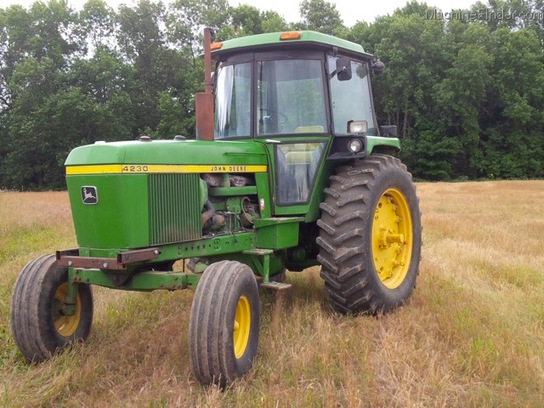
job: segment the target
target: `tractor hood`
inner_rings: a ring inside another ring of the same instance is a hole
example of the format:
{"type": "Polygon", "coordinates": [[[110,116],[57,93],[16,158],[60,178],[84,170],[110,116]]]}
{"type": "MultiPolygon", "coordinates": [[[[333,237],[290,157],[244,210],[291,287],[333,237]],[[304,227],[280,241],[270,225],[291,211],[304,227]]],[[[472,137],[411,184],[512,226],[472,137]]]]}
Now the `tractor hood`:
{"type": "Polygon", "coordinates": [[[219,166],[232,166],[267,165],[265,148],[262,144],[245,140],[243,142],[233,141],[167,140],[153,140],[146,138],[142,138],[138,141],[118,142],[107,143],[101,142],[76,148],[70,153],[65,162],[67,175],[73,174],[112,173],[154,173],[184,172],[183,168],[167,167],[171,166],[190,165],[204,166],[200,168],[186,168],[187,172],[251,172],[256,170],[241,167],[237,169],[215,168],[219,166]]]}
{"type": "Polygon", "coordinates": [[[66,178],[80,255],[93,256],[93,249],[111,249],[113,254],[120,250],[199,240],[202,236],[201,214],[208,197],[208,186],[200,176],[204,173],[242,174],[249,178],[268,173],[266,150],[263,144],[251,140],[239,141],[151,140],[145,136],[138,141],[105,143],[101,142],[76,148],[71,152],[66,161],[66,178]]]}

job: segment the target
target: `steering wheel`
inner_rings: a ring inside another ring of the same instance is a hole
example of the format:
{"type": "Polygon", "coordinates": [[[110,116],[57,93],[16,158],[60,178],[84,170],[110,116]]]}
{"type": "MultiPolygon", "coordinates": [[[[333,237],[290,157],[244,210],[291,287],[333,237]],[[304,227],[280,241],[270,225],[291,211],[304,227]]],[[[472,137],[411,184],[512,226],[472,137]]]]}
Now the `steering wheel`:
{"type": "Polygon", "coordinates": [[[284,124],[288,121],[288,117],[284,114],[278,111],[276,111],[266,108],[260,108],[259,110],[261,113],[261,120],[264,121],[276,121],[277,119],[277,123],[278,125],[282,125],[284,124]]]}

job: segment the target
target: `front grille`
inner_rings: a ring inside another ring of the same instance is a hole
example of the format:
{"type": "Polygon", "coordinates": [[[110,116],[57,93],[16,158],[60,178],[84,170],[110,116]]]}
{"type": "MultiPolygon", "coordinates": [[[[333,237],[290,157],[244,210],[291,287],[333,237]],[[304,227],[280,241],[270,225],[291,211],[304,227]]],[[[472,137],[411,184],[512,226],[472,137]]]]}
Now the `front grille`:
{"type": "Polygon", "coordinates": [[[156,245],[195,240],[201,238],[200,203],[200,183],[198,174],[150,174],[149,179],[149,223],[150,245],[156,245]]]}

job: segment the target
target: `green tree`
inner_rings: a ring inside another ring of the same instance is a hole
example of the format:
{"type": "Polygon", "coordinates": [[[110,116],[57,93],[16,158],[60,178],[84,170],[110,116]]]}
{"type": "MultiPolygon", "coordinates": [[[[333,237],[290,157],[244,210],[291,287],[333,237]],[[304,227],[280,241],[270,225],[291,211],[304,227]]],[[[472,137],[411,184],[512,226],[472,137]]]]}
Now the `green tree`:
{"type": "Polygon", "coordinates": [[[135,110],[130,95],[135,93],[138,84],[135,79],[135,73],[132,66],[124,63],[111,51],[100,46],[92,58],[81,59],[75,62],[66,77],[66,81],[69,86],[76,88],[92,101],[92,109],[88,112],[93,118],[93,125],[87,127],[88,131],[86,138],[86,143],[92,143],[97,140],[111,141],[130,138],[133,133],[133,128],[135,121],[135,110]]]}
{"type": "Polygon", "coordinates": [[[95,48],[108,48],[114,45],[115,22],[116,16],[114,10],[106,4],[105,0],[88,0],[84,5],[82,10],[79,14],[79,20],[80,28],[86,36],[87,41],[95,48]]]}
{"type": "Polygon", "coordinates": [[[440,117],[444,138],[454,138],[458,140],[462,149],[452,156],[455,161],[455,167],[452,176],[458,176],[463,175],[475,178],[479,176],[481,154],[479,150],[480,138],[480,118],[485,108],[485,104],[488,88],[491,82],[490,69],[493,58],[482,45],[468,43],[459,50],[458,54],[451,67],[447,72],[446,78],[436,87],[437,103],[438,107],[436,112],[440,117]]]}
{"type": "Polygon", "coordinates": [[[30,186],[42,188],[48,185],[56,185],[58,180],[51,170],[56,158],[55,144],[57,139],[63,140],[64,133],[60,132],[54,136],[47,132],[47,128],[54,119],[51,115],[44,113],[47,105],[61,87],[63,74],[69,69],[72,60],[83,53],[82,37],[77,34],[77,14],[63,1],[52,0],[48,3],[36,2],[27,10],[18,6],[13,6],[0,12],[0,19],[2,27],[2,44],[0,48],[2,55],[0,66],[2,80],[0,84],[3,103],[0,121],[3,128],[0,153],[0,175],[3,185],[19,187],[30,186]]]}
{"type": "Polygon", "coordinates": [[[0,186],[19,188],[64,188],[63,160],[73,147],[99,140],[109,141],[134,137],[144,131],[155,137],[170,138],[177,134],[194,136],[194,94],[203,88],[202,33],[205,26],[215,27],[219,41],[237,36],[292,29],[310,29],[346,38],[359,43],[386,63],[385,75],[373,78],[376,111],[381,124],[395,124],[402,139],[404,159],[416,177],[435,180],[488,177],[513,178],[544,177],[544,95],[543,23],[527,13],[544,10],[543,0],[492,0],[486,5],[476,2],[471,9],[475,22],[464,19],[443,20],[430,18],[437,10],[413,0],[389,16],[379,18],[372,24],[360,21],[348,30],[344,25],[334,4],[321,0],[304,0],[300,3],[301,21],[290,25],[277,12],[260,10],[248,4],[230,7],[227,0],[176,0],[167,7],[159,1],[141,0],[133,6],[121,6],[117,13],[103,0],[88,0],[79,14],[71,9],[64,0],[52,0],[47,3],[37,1],[31,7],[11,6],[0,10],[0,186]]]}
{"type": "Polygon", "coordinates": [[[152,3],[148,0],[142,0],[133,8],[121,5],[118,15],[119,28],[118,38],[121,54],[134,66],[134,76],[137,86],[131,89],[130,97],[134,105],[135,120],[133,133],[136,137],[142,130],[148,128],[155,130],[160,120],[160,114],[158,109],[159,97],[162,91],[169,89],[181,89],[184,85],[183,78],[187,64],[181,59],[178,52],[168,47],[167,33],[163,23],[168,16],[162,3],[152,3]]]}
{"type": "Polygon", "coordinates": [[[227,0],[176,0],[170,4],[169,14],[166,20],[170,41],[175,44],[178,48],[191,50],[193,59],[195,62],[202,50],[202,34],[205,27],[211,27],[219,30],[218,38],[224,38],[220,33],[223,27],[227,25],[228,15],[228,4],[227,0]]]}
{"type": "Polygon", "coordinates": [[[375,45],[370,51],[387,63],[385,75],[376,79],[376,88],[375,97],[379,111],[381,122],[396,125],[400,136],[405,139],[414,138],[418,131],[427,129],[429,125],[426,120],[434,111],[433,86],[444,77],[445,71],[451,63],[452,50],[444,29],[444,22],[437,20],[429,20],[418,14],[408,16],[397,12],[393,16],[379,18],[369,30],[370,41],[375,45]]]}
{"type": "Polygon", "coordinates": [[[221,40],[249,35],[259,34],[263,33],[272,32],[284,31],[289,29],[289,24],[275,11],[262,11],[252,6],[243,4],[236,7],[229,7],[228,12],[228,24],[223,26],[219,29],[218,36],[221,40]]]}
{"type": "MultiPolygon", "coordinates": [[[[49,98],[55,94],[59,80],[59,73],[55,64],[50,58],[44,58],[40,61],[33,57],[28,57],[18,63],[11,79],[10,84],[14,97],[13,105],[5,119],[7,130],[6,150],[2,162],[2,177],[6,186],[17,188],[25,187],[42,188],[49,184],[58,181],[55,176],[50,177],[51,168],[56,166],[55,140],[47,130],[52,118],[46,111],[46,105],[49,98]]],[[[65,133],[60,133],[58,137],[62,138],[65,133]]]]}
{"type": "Polygon", "coordinates": [[[229,22],[234,31],[234,36],[240,36],[258,34],[262,33],[262,27],[261,12],[255,7],[243,4],[236,7],[229,7],[229,13],[230,17],[229,22]]]}
{"type": "Polygon", "coordinates": [[[300,4],[300,14],[302,18],[301,24],[301,28],[318,31],[327,34],[339,36],[343,37],[347,36],[347,29],[346,29],[335,4],[322,0],[303,0],[300,4]]]}
{"type": "Polygon", "coordinates": [[[501,28],[493,33],[493,48],[496,52],[492,75],[493,88],[487,103],[486,115],[482,122],[483,133],[482,150],[485,157],[484,165],[486,176],[515,178],[544,176],[544,104],[541,97],[544,92],[544,67],[542,63],[542,48],[539,38],[532,30],[523,30],[511,31],[505,28],[501,28]]]}
{"type": "Polygon", "coordinates": [[[261,25],[263,33],[284,31],[290,29],[290,25],[286,21],[280,14],[274,11],[268,10],[270,11],[265,11],[261,13],[261,25]]]}

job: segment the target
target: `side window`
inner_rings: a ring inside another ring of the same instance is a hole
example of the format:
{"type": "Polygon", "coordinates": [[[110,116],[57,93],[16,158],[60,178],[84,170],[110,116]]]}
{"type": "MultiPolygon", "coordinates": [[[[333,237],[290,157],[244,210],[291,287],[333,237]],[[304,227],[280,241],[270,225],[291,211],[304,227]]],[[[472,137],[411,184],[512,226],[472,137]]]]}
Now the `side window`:
{"type": "Polygon", "coordinates": [[[278,205],[297,204],[307,203],[311,194],[319,165],[325,149],[326,143],[289,143],[276,145],[276,153],[277,201],[278,205]]]}
{"type": "Polygon", "coordinates": [[[236,65],[227,65],[219,68],[216,81],[215,116],[215,138],[219,139],[227,137],[248,136],[251,134],[251,63],[243,63],[236,65]]]}
{"type": "MultiPolygon", "coordinates": [[[[368,129],[367,134],[372,135],[377,135],[372,104],[369,69],[368,64],[355,61],[351,61],[351,70],[352,74],[351,79],[343,81],[339,80],[337,75],[330,79],[330,83],[332,114],[334,131],[335,134],[347,134],[347,125],[350,120],[366,120],[368,124],[368,129]]],[[[334,72],[336,68],[336,62],[339,57],[328,56],[329,72],[334,72]]]]}

